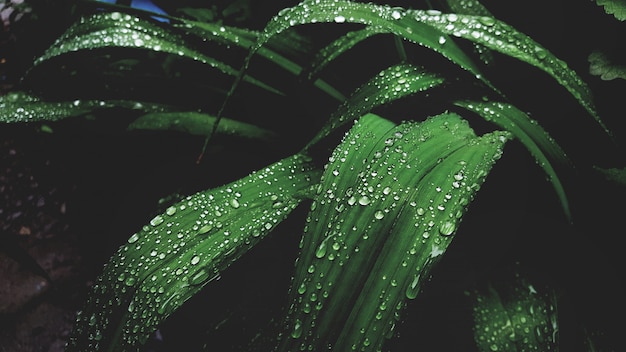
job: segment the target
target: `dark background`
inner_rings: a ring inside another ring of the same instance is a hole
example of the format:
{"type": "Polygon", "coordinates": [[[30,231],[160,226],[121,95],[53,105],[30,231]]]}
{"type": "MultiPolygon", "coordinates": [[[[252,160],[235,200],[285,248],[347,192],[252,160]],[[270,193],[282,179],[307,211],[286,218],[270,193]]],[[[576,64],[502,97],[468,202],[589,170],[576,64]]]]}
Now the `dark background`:
{"type": "MultiPolygon", "coordinates": [[[[518,142],[510,142],[468,211],[452,244],[421,295],[410,304],[398,333],[400,338],[389,342],[389,351],[412,351],[419,347],[431,351],[475,351],[466,291],[520,261],[531,279],[557,289],[559,300],[561,351],[583,351],[584,329],[600,334],[599,343],[611,351],[626,350],[621,334],[624,329],[624,260],[622,244],[625,185],[611,182],[589,166],[594,165],[604,168],[624,168],[623,99],[626,88],[625,80],[604,81],[589,74],[588,54],[595,49],[607,52],[618,62],[624,63],[624,26],[592,1],[513,2],[482,1],[495,16],[527,34],[569,64],[590,85],[600,114],[615,136],[614,145],[567,91],[543,72],[508,57],[495,55],[495,65],[485,68],[488,79],[547,129],[578,167],[562,176],[573,207],[574,225],[567,223],[554,192],[539,166],[518,142]]],[[[298,150],[334,107],[333,102],[297,92],[295,98],[278,106],[260,95],[256,101],[232,102],[230,113],[254,116],[275,113],[279,142],[271,145],[238,139],[214,139],[202,164],[195,163],[204,139],[172,132],[124,131],[123,126],[135,116],[123,111],[107,112],[117,119],[73,120],[50,124],[54,133],[42,132],[39,125],[3,125],[0,129],[0,225],[0,347],[2,351],[62,351],[73,320],[97,274],[116,248],[164,206],[172,195],[185,195],[229,182],[298,150]],[[29,260],[33,258],[51,279],[48,283],[29,260]],[[30,256],[19,256],[20,248],[30,256]]],[[[304,204],[269,237],[172,316],[151,339],[147,350],[174,351],[186,344],[188,351],[239,350],[249,339],[274,327],[270,317],[278,314],[285,299],[308,204],[304,204]]],[[[53,71],[46,82],[19,81],[28,66],[72,21],[66,2],[40,3],[41,14],[3,33],[2,54],[3,91],[27,87],[64,94],[83,94],[80,83],[53,71]]],[[[366,46],[356,48],[329,67],[328,79],[349,90],[386,64],[387,56],[373,55],[366,46]]],[[[200,93],[153,85],[130,74],[122,79],[141,88],[117,92],[136,96],[157,94],[165,99],[209,105],[200,93]]],[[[260,3],[241,1],[251,12],[224,18],[225,23],[258,29],[281,8],[297,2],[260,3]]],[[[380,112],[397,120],[409,118],[405,111],[414,111],[417,118],[440,112],[435,93],[429,106],[398,103],[380,112]]],[[[420,63],[439,65],[440,58],[423,49],[408,52],[420,63]]],[[[386,53],[395,50],[384,37],[371,41],[377,52],[386,53]]],[[[312,25],[301,30],[321,40],[333,34],[312,25]]],[[[478,130],[491,128],[475,116],[467,119],[478,130]]],[[[97,95],[101,81],[94,80],[90,91],[97,95]]],[[[401,0],[391,5],[411,7],[414,3],[401,0]]],[[[166,0],[154,2],[168,12],[166,0]]],[[[188,1],[189,6],[204,6],[202,1],[188,1]]],[[[227,7],[225,1],[213,3],[219,9],[227,7]]],[[[96,74],[85,69],[85,77],[96,74]]]]}

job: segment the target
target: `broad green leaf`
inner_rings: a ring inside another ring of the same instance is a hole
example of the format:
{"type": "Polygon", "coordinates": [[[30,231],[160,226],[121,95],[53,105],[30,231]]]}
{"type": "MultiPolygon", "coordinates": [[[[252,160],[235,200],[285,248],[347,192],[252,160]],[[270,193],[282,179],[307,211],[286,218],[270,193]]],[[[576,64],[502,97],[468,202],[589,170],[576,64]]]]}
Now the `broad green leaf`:
{"type": "Polygon", "coordinates": [[[626,0],[596,0],[597,5],[603,6],[604,10],[607,14],[611,14],[617,19],[621,21],[626,20],[626,0]]]}
{"type": "MultiPolygon", "coordinates": [[[[215,41],[227,45],[231,45],[238,46],[245,49],[249,49],[256,41],[259,35],[258,32],[240,28],[224,26],[218,24],[184,20],[186,30],[205,39],[210,38],[215,41]]],[[[257,52],[259,55],[273,62],[287,71],[295,75],[299,75],[302,71],[302,67],[278,52],[268,47],[262,47],[257,52]]],[[[339,101],[343,101],[345,98],[342,93],[338,91],[323,80],[315,80],[314,85],[339,101]]],[[[284,47],[289,48],[289,45],[293,45],[293,41],[288,41],[284,47]]]]}
{"type": "MultiPolygon", "coordinates": [[[[36,59],[34,63],[35,67],[54,57],[78,51],[117,47],[139,49],[172,54],[203,63],[228,75],[236,77],[240,74],[238,70],[225,63],[204,54],[192,48],[183,38],[175,33],[144,19],[119,12],[112,12],[108,13],[98,13],[82,20],[73,25],[46,50],[43,55],[36,59]]],[[[279,95],[283,93],[258,80],[246,75],[243,80],[279,95]]]]}
{"type": "MultiPolygon", "coordinates": [[[[469,15],[481,16],[494,17],[492,13],[484,6],[477,0],[446,0],[447,4],[453,13],[469,15]]],[[[478,52],[481,58],[484,63],[489,64],[493,62],[493,56],[490,50],[480,44],[474,43],[476,51],[478,52]]]]}
{"type": "Polygon", "coordinates": [[[329,134],[337,128],[369,112],[374,108],[439,85],[444,82],[444,78],[439,75],[426,71],[423,67],[418,67],[408,64],[399,64],[390,67],[382,71],[356,90],[347,100],[343,102],[331,116],[326,124],[314,138],[309,142],[308,146],[312,145],[329,134]]]}
{"type": "MultiPolygon", "coordinates": [[[[144,130],[169,130],[204,136],[210,135],[213,131],[217,118],[208,114],[196,112],[157,112],[143,115],[131,123],[128,127],[129,130],[141,129],[144,130]]],[[[263,140],[270,140],[275,137],[274,133],[254,125],[243,122],[225,118],[222,118],[215,132],[220,134],[233,135],[263,140]]]]}
{"type": "Polygon", "coordinates": [[[310,187],[319,181],[319,172],[314,170],[308,158],[297,154],[231,183],[189,196],[156,216],[145,226],[129,238],[109,260],[93,287],[84,308],[78,317],[66,351],[135,351],[157,327],[161,322],[206,285],[219,277],[230,264],[243,255],[267,235],[298,206],[310,187]]]}
{"type": "Polygon", "coordinates": [[[568,67],[567,63],[558,58],[534,40],[507,24],[492,17],[455,14],[444,14],[438,11],[430,11],[412,10],[412,16],[407,15],[406,17],[412,17],[417,21],[428,24],[444,33],[457,37],[463,38],[482,45],[506,55],[513,57],[536,67],[549,74],[572,94],[610,136],[611,134],[599,117],[594,104],[592,94],[588,86],[573,70],[568,67]]]}
{"type": "Polygon", "coordinates": [[[626,65],[621,65],[613,63],[609,57],[605,53],[598,51],[593,51],[588,57],[589,65],[589,73],[593,75],[598,76],[603,80],[611,80],[619,78],[626,79],[626,65]]]}
{"type": "Polygon", "coordinates": [[[423,280],[427,279],[430,268],[444,252],[457,228],[465,209],[495,161],[500,157],[502,145],[507,139],[507,132],[499,132],[477,138],[465,120],[454,114],[442,114],[420,123],[408,122],[394,127],[375,115],[369,114],[359,119],[330,157],[311,208],[290,293],[291,305],[283,325],[287,328],[280,338],[278,351],[329,349],[340,351],[355,350],[378,350],[397,322],[397,315],[406,301],[415,297],[423,280]]]}
{"type": "Polygon", "coordinates": [[[505,351],[558,351],[558,334],[557,303],[555,291],[547,287],[533,285],[526,275],[516,272],[506,277],[491,280],[469,293],[473,307],[474,329],[474,337],[478,350],[482,352],[505,351]]]}
{"type": "Polygon", "coordinates": [[[71,101],[46,101],[37,96],[24,92],[16,91],[11,92],[4,96],[0,96],[0,122],[5,123],[23,123],[45,121],[56,121],[70,117],[83,115],[90,112],[100,109],[116,107],[145,111],[163,111],[168,107],[158,104],[133,101],[117,100],[82,100],[78,99],[71,101]]]}
{"type": "Polygon", "coordinates": [[[550,160],[555,161],[562,165],[572,166],[565,153],[549,134],[536,122],[523,112],[512,105],[498,102],[456,101],[455,105],[465,108],[478,114],[488,121],[492,122],[508,131],[524,145],[543,169],[554,188],[560,201],[566,216],[571,222],[571,214],[568,200],[562,185],[554,169],[550,160]]]}

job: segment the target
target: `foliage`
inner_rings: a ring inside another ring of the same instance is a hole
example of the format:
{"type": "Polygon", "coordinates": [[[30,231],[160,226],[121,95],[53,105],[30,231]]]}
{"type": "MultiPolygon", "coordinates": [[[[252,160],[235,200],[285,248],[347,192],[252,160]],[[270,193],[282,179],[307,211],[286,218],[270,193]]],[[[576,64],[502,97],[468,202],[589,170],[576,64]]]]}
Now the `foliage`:
{"type": "MultiPolygon", "coordinates": [[[[532,175],[527,190],[533,196],[548,197],[507,208],[534,215],[522,219],[531,226],[542,227],[541,209],[548,209],[549,221],[568,230],[546,234],[552,241],[530,236],[507,263],[537,259],[538,248],[550,242],[552,253],[583,250],[571,247],[564,233],[575,232],[593,242],[614,241],[606,235],[596,239],[586,226],[604,219],[605,207],[593,210],[592,201],[616,185],[598,176],[624,166],[615,120],[600,118],[606,110],[596,104],[593,88],[566,60],[497,15],[498,11],[476,1],[417,2],[402,6],[341,0],[307,0],[282,5],[267,17],[249,1],[199,8],[192,3],[161,4],[167,14],[95,1],[72,1],[72,16],[53,42],[45,42],[13,91],[0,98],[0,122],[56,133],[91,133],[84,126],[94,125],[99,134],[129,135],[140,143],[143,135],[162,136],[164,143],[181,136],[194,144],[197,167],[208,166],[206,182],[151,207],[152,215],[121,240],[95,280],[69,339],[67,351],[137,351],[161,328],[230,276],[234,283],[261,263],[245,262],[274,240],[286,231],[299,245],[281,247],[281,257],[295,259],[295,266],[261,275],[286,279],[274,292],[264,316],[247,317],[253,324],[223,346],[212,340],[226,326],[241,324],[251,292],[234,308],[209,300],[211,316],[203,346],[237,350],[403,350],[400,344],[432,346],[426,336],[406,332],[413,319],[434,323],[433,315],[420,317],[420,303],[437,294],[437,277],[446,277],[445,270],[472,257],[468,270],[456,272],[457,284],[467,275],[471,283],[454,289],[468,299],[453,319],[472,321],[470,344],[475,350],[557,350],[577,343],[591,349],[616,342],[596,341],[597,332],[614,333],[601,324],[583,322],[573,330],[586,332],[585,341],[560,337],[560,299],[569,295],[569,281],[542,285],[538,295],[527,267],[515,266],[505,285],[490,280],[484,265],[498,267],[510,249],[483,233],[506,232],[508,238],[520,239],[514,228],[488,225],[506,223],[508,215],[492,211],[481,199],[502,201],[493,195],[502,191],[528,197],[508,185],[524,184],[524,177],[500,168],[509,151],[520,160],[507,165],[532,175]],[[578,188],[598,184],[593,197],[578,188]],[[233,146],[243,147],[249,159],[238,156],[233,146]],[[481,253],[489,264],[480,264],[481,253]]],[[[551,267],[563,265],[554,256],[539,270],[564,273],[551,267]]]]}

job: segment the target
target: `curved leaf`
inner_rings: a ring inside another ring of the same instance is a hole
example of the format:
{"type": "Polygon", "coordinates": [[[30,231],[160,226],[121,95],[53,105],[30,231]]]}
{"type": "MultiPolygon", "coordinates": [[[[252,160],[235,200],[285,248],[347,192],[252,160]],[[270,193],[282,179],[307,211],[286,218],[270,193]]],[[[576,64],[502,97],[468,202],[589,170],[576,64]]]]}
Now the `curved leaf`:
{"type": "MultiPolygon", "coordinates": [[[[163,52],[183,57],[206,64],[228,75],[237,77],[239,71],[225,63],[204,54],[190,47],[183,38],[168,30],[141,18],[118,12],[98,13],[82,20],[72,26],[48,48],[44,54],[35,60],[34,67],[54,57],[82,50],[92,50],[102,48],[120,47],[147,50],[157,52],[163,52]]],[[[243,80],[279,95],[283,93],[254,78],[246,75],[243,80]]]]}
{"type": "Polygon", "coordinates": [[[441,84],[445,81],[442,76],[426,71],[423,67],[418,67],[408,64],[399,64],[390,67],[382,71],[356,90],[349,98],[341,104],[338,108],[330,117],[328,121],[316,136],[309,142],[308,147],[325,137],[337,128],[343,125],[348,121],[352,121],[369,112],[374,108],[402,98],[431,88],[441,84]]]}
{"type": "MultiPolygon", "coordinates": [[[[446,0],[448,6],[453,13],[470,15],[483,16],[494,17],[492,13],[477,0],[446,0]]],[[[474,43],[476,51],[478,52],[481,58],[484,63],[488,64],[492,63],[493,59],[491,51],[480,44],[474,43]]]]}
{"type": "Polygon", "coordinates": [[[90,112],[100,109],[116,107],[145,111],[162,111],[167,109],[165,105],[144,102],[120,100],[82,100],[78,99],[71,101],[46,101],[37,96],[24,92],[16,91],[11,92],[4,96],[0,96],[0,122],[7,123],[23,123],[43,121],[56,121],[70,117],[83,115],[90,112]]]}
{"type": "Polygon", "coordinates": [[[611,14],[617,19],[621,21],[626,20],[626,0],[596,0],[597,5],[603,6],[604,10],[607,14],[611,14]]]}
{"type": "Polygon", "coordinates": [[[413,10],[414,19],[455,37],[460,37],[485,46],[501,53],[518,59],[534,66],[544,71],[550,75],[569,91],[610,136],[611,133],[600,119],[595,107],[590,89],[577,73],[568,67],[566,62],[561,60],[531,38],[518,31],[511,26],[492,17],[455,14],[444,14],[438,11],[429,11],[413,10]]]}
{"type": "Polygon", "coordinates": [[[382,32],[391,33],[407,40],[429,48],[440,53],[445,57],[473,74],[495,90],[482,76],[478,68],[466,54],[441,31],[426,23],[415,21],[411,13],[402,8],[339,0],[317,0],[315,1],[304,1],[293,7],[283,9],[268,23],[258,41],[251,49],[251,55],[266,43],[269,39],[287,29],[299,25],[324,22],[345,23],[355,23],[373,27],[382,32]]]}
{"type": "Polygon", "coordinates": [[[611,80],[619,78],[626,79],[626,65],[622,65],[611,62],[611,60],[606,54],[599,51],[594,51],[588,56],[589,66],[589,73],[593,75],[598,76],[603,80],[611,80]]]}
{"type": "Polygon", "coordinates": [[[572,166],[563,150],[544,129],[527,115],[512,105],[496,102],[458,101],[454,104],[467,109],[478,114],[487,120],[511,132],[528,150],[545,172],[556,192],[566,216],[571,221],[571,214],[568,200],[562,185],[549,159],[553,159],[563,165],[572,166]]]}
{"type": "MultiPolygon", "coordinates": [[[[224,26],[219,24],[184,20],[186,30],[191,32],[204,38],[209,38],[227,45],[235,45],[248,50],[257,40],[259,33],[254,31],[233,27],[224,26]]],[[[302,71],[302,67],[275,50],[266,47],[262,47],[256,52],[261,56],[273,62],[294,75],[299,75],[302,71]]],[[[315,80],[314,85],[339,101],[343,101],[345,98],[342,93],[338,91],[323,80],[315,80]]]]}
{"type": "Polygon", "coordinates": [[[302,200],[300,195],[319,180],[319,172],[313,169],[308,159],[301,155],[294,155],[226,185],[191,195],[157,215],[113,255],[93,286],[84,309],[78,317],[66,351],[125,351],[138,350],[140,345],[157,326],[203,287],[216,278],[234,261],[245,253],[268,234],[297,207],[302,200]]]}
{"type": "MultiPolygon", "coordinates": [[[[207,136],[212,133],[217,118],[208,114],[196,112],[157,112],[144,115],[132,122],[128,127],[129,130],[141,129],[144,130],[169,130],[183,132],[195,135],[207,136]]],[[[217,128],[216,132],[221,134],[234,135],[263,140],[271,140],[275,136],[273,132],[264,129],[251,124],[226,118],[222,118],[217,128]]]]}
{"type": "Polygon", "coordinates": [[[359,119],[330,157],[311,209],[290,293],[291,304],[283,325],[287,330],[280,335],[278,351],[329,349],[341,351],[350,350],[378,350],[396,322],[396,314],[406,300],[416,297],[422,279],[426,279],[431,266],[446,249],[465,209],[495,160],[500,157],[502,144],[507,140],[506,132],[478,138],[464,121],[454,114],[443,114],[419,123],[405,123],[394,127],[377,116],[370,114],[359,119]]]}

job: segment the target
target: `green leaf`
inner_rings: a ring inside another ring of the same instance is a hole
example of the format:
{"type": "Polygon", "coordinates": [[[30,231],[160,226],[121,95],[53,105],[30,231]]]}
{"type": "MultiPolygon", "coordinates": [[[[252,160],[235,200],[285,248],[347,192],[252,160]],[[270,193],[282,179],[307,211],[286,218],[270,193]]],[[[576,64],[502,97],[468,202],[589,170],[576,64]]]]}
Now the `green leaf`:
{"type": "Polygon", "coordinates": [[[559,164],[571,167],[571,163],[562,149],[554,140],[537,122],[533,120],[526,114],[512,105],[498,102],[456,101],[455,105],[465,108],[478,114],[486,120],[494,123],[512,133],[528,150],[545,172],[556,192],[566,216],[571,221],[571,214],[567,197],[559,178],[551,163],[550,159],[559,163],[559,164]]]}
{"type": "MultiPolygon", "coordinates": [[[[214,23],[210,23],[186,20],[183,20],[186,30],[199,36],[205,39],[209,38],[217,42],[228,45],[238,46],[245,49],[249,49],[256,41],[259,35],[258,32],[240,28],[225,26],[214,23]]],[[[287,71],[295,75],[300,75],[302,71],[302,67],[277,51],[267,47],[262,47],[257,52],[260,56],[273,62],[287,71]]],[[[339,101],[343,101],[345,98],[342,93],[338,91],[323,80],[315,80],[314,85],[339,101]]],[[[288,41],[284,44],[273,42],[274,46],[285,48],[291,48],[299,45],[294,45],[293,41],[288,41]]]]}
{"type": "Polygon", "coordinates": [[[610,136],[611,134],[599,117],[594,104],[592,94],[588,86],[573,70],[568,67],[567,63],[558,58],[534,40],[507,24],[492,17],[455,14],[444,14],[438,11],[429,11],[413,10],[414,19],[455,37],[460,37],[485,46],[491,49],[520,60],[536,67],[549,74],[572,94],[610,136]]]}
{"type": "MultiPolygon", "coordinates": [[[[156,112],[143,115],[131,123],[128,127],[129,130],[141,129],[146,130],[169,130],[183,132],[195,135],[207,136],[213,132],[213,128],[217,118],[208,114],[195,112],[166,112],[160,113],[156,112]]],[[[243,122],[225,118],[222,118],[216,130],[217,133],[228,135],[232,135],[268,141],[275,137],[274,133],[265,129],[243,122]]]]}
{"type": "Polygon", "coordinates": [[[611,14],[617,19],[621,21],[626,20],[626,0],[596,0],[597,5],[603,6],[604,10],[607,14],[611,14]]]}
{"type": "Polygon", "coordinates": [[[359,119],[330,157],[311,209],[290,293],[291,301],[290,308],[283,324],[287,329],[280,337],[278,351],[330,349],[339,351],[356,350],[379,350],[384,340],[390,334],[406,301],[415,297],[423,280],[427,279],[431,266],[438,261],[450,242],[469,203],[495,161],[500,157],[502,145],[507,139],[507,133],[502,131],[477,138],[465,121],[455,114],[443,114],[419,123],[407,122],[395,127],[377,116],[370,114],[359,119]]]}
{"type": "Polygon", "coordinates": [[[495,90],[482,76],[478,68],[466,54],[441,31],[426,23],[415,21],[411,12],[399,7],[393,7],[339,0],[319,0],[317,1],[304,1],[293,7],[284,9],[268,22],[262,34],[257,42],[251,49],[251,55],[273,37],[289,28],[299,25],[327,22],[340,24],[345,23],[354,23],[374,27],[382,33],[391,33],[412,42],[429,48],[440,53],[445,57],[473,74],[495,90]]]}
{"type": "Polygon", "coordinates": [[[46,101],[37,96],[24,92],[16,91],[11,92],[4,96],[0,96],[0,122],[5,123],[26,123],[44,121],[56,121],[67,118],[81,115],[101,109],[117,107],[143,111],[162,111],[168,108],[163,105],[136,101],[116,100],[82,100],[78,99],[71,101],[46,101]]]}
{"type": "MultiPolygon", "coordinates": [[[[533,284],[525,274],[516,272],[504,277],[491,280],[469,293],[473,307],[474,326],[474,337],[478,350],[482,352],[505,351],[558,351],[558,329],[556,292],[548,287],[541,287],[533,284]]],[[[516,266],[519,272],[519,262],[516,266]]]]}
{"type": "Polygon", "coordinates": [[[319,180],[319,171],[314,170],[308,158],[301,155],[293,155],[237,181],[189,196],[156,216],[151,221],[135,234],[112,256],[94,285],[83,311],[78,317],[66,351],[127,351],[136,350],[163,320],[206,285],[219,277],[230,264],[243,255],[267,235],[299,205],[308,189],[319,180]]]}
{"type": "MultiPolygon", "coordinates": [[[[34,67],[54,57],[82,50],[91,50],[117,47],[137,49],[168,53],[203,63],[228,75],[237,77],[239,71],[225,63],[204,54],[194,49],[180,36],[175,33],[144,19],[119,12],[112,12],[108,13],[97,13],[74,24],[45,51],[43,55],[35,60],[34,67]]],[[[246,75],[242,80],[282,96],[283,93],[254,78],[246,75]]]]}
{"type": "Polygon", "coordinates": [[[598,171],[605,176],[607,180],[621,186],[626,186],[626,168],[602,168],[594,165],[594,169],[598,171]]]}
{"type": "Polygon", "coordinates": [[[444,83],[444,78],[439,75],[427,71],[423,68],[408,64],[399,64],[390,67],[380,72],[359,88],[345,101],[341,104],[338,108],[330,117],[328,121],[316,136],[308,144],[309,147],[332,132],[339,127],[350,121],[353,121],[359,117],[369,112],[374,108],[416,93],[424,91],[444,83]]]}
{"type": "Polygon", "coordinates": [[[611,80],[619,78],[626,79],[626,65],[621,65],[613,63],[611,59],[604,53],[599,51],[593,51],[588,57],[589,65],[589,73],[593,75],[598,76],[603,80],[611,80]]]}

